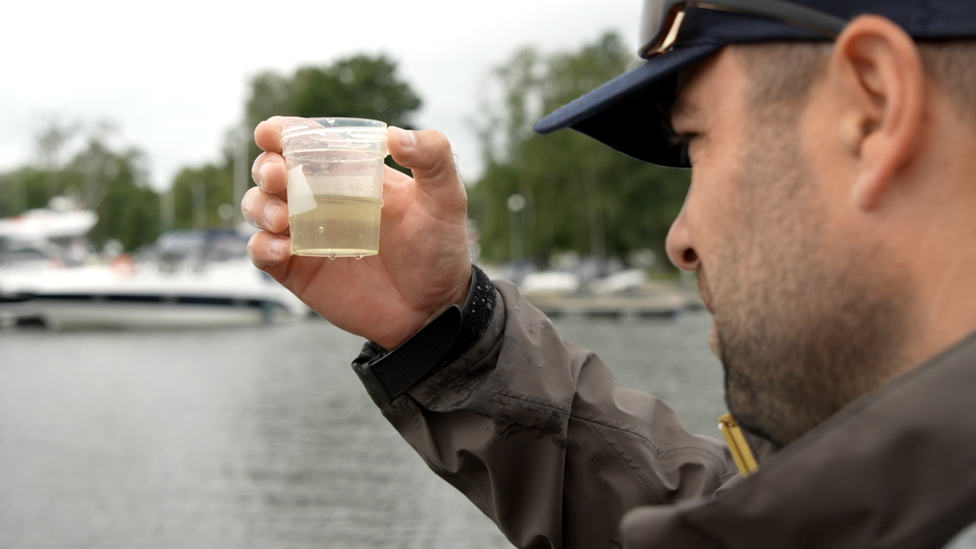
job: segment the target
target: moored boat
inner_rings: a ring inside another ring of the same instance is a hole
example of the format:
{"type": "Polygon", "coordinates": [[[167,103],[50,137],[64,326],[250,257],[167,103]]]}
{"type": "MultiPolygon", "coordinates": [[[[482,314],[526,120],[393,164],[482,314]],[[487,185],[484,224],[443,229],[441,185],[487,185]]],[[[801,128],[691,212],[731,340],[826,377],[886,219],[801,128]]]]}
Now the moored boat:
{"type": "Polygon", "coordinates": [[[54,266],[38,269],[8,269],[0,274],[0,323],[8,324],[38,323],[54,329],[159,329],[243,326],[305,318],[310,310],[293,295],[251,264],[245,253],[247,236],[231,230],[190,231],[166,232],[152,247],[132,257],[121,255],[107,263],[70,268],[54,266]]]}

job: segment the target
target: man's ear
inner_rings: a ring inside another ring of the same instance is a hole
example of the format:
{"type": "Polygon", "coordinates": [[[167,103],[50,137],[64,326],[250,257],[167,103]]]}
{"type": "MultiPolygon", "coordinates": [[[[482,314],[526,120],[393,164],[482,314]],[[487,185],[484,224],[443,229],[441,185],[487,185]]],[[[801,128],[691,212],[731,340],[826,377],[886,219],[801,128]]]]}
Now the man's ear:
{"type": "Polygon", "coordinates": [[[873,209],[878,205],[897,173],[917,153],[925,108],[926,80],[919,51],[912,38],[899,26],[884,17],[867,15],[856,18],[848,25],[836,41],[830,64],[840,90],[846,95],[843,138],[851,151],[855,154],[858,171],[851,197],[855,205],[862,209],[873,209]]]}

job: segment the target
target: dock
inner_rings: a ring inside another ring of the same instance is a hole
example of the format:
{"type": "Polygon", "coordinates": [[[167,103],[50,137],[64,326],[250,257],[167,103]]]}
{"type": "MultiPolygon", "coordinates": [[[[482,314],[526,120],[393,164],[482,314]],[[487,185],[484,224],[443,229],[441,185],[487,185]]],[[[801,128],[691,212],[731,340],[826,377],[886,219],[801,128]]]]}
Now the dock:
{"type": "Polygon", "coordinates": [[[610,294],[538,292],[524,294],[525,298],[549,317],[581,316],[591,318],[675,318],[685,311],[701,308],[701,302],[694,291],[689,292],[677,287],[664,286],[635,289],[631,291],[610,294]]]}

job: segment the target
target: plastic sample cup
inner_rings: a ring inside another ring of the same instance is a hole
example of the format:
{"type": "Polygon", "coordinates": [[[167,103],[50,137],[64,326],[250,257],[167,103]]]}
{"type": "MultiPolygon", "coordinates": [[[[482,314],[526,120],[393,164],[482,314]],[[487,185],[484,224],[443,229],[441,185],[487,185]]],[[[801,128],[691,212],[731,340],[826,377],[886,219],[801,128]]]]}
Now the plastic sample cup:
{"type": "Polygon", "coordinates": [[[292,254],[298,255],[359,258],[378,253],[382,199],[384,159],[387,155],[387,125],[380,121],[352,118],[288,118],[283,124],[281,138],[283,153],[288,171],[287,194],[292,254]]]}

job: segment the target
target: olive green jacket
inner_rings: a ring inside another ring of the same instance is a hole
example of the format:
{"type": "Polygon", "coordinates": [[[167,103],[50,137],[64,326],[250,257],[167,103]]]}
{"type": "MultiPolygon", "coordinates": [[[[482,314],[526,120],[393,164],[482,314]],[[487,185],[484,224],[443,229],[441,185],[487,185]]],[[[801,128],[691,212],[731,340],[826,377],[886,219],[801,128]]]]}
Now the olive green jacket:
{"type": "Polygon", "coordinates": [[[976,516],[976,338],[971,338],[926,365],[848,406],[808,435],[773,455],[761,450],[759,471],[743,479],[724,442],[687,433],[673,411],[658,399],[614,384],[609,370],[595,355],[563,341],[545,316],[522,298],[511,284],[497,280],[497,302],[485,332],[461,357],[391,400],[379,387],[369,368],[387,351],[368,343],[353,366],[386,417],[435,472],[461,491],[498,525],[514,546],[540,548],[823,548],[840,549],[941,547],[976,516]]]}

